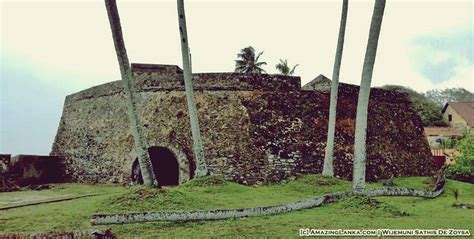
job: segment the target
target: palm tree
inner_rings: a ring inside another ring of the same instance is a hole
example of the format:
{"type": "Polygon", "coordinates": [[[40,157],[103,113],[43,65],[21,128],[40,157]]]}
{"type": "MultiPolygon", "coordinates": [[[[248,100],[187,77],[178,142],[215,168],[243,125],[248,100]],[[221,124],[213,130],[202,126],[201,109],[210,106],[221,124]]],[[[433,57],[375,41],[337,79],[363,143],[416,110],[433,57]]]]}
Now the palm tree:
{"type": "Polygon", "coordinates": [[[258,61],[260,57],[263,53],[263,51],[257,54],[256,56],[255,51],[256,50],[252,47],[250,46],[242,49],[241,48],[241,52],[237,55],[238,59],[237,61],[236,59],[236,66],[235,70],[236,72],[247,73],[262,73],[266,72],[265,70],[260,67],[267,64],[266,62],[258,62],[258,61]]]}
{"type": "Polygon", "coordinates": [[[335,60],[331,85],[330,105],[329,112],[329,118],[327,139],[327,143],[325,151],[325,156],[323,170],[322,175],[331,177],[334,175],[333,164],[334,139],[335,133],[336,111],[338,90],[339,76],[343,50],[345,31],[347,16],[348,4],[348,0],[343,0],[343,4],[341,18],[338,40],[335,60]]]}
{"type": "Polygon", "coordinates": [[[158,182],[154,173],[150,157],[147,151],[148,147],[146,140],[143,134],[143,128],[139,121],[137,114],[137,108],[134,96],[132,81],[132,75],[122,33],[121,24],[116,2],[115,0],[105,0],[105,4],[107,11],[113,39],[116,53],[120,69],[122,79],[123,89],[126,95],[127,108],[127,112],[134,141],[134,147],[138,155],[138,160],[143,180],[145,184],[155,187],[159,187],[158,182]]]}
{"type": "Polygon", "coordinates": [[[207,165],[205,161],[203,145],[201,136],[198,116],[193,90],[192,74],[191,73],[190,57],[187,34],[186,22],[184,6],[184,0],[178,0],[177,2],[179,22],[179,28],[181,39],[181,47],[183,64],[184,72],[185,90],[187,101],[188,110],[190,119],[191,128],[193,143],[193,151],[196,162],[196,167],[195,176],[198,177],[207,175],[208,173],[207,165]]]}
{"type": "Polygon", "coordinates": [[[376,0],[372,17],[368,40],[364,62],[361,83],[360,87],[357,107],[354,152],[354,161],[353,176],[352,189],[356,191],[365,189],[366,154],[366,141],[367,125],[368,107],[370,88],[378,43],[385,5],[386,0],[376,0]]]}
{"type": "Polygon", "coordinates": [[[286,59],[284,60],[280,59],[280,62],[275,66],[278,71],[280,71],[280,73],[286,76],[294,75],[295,69],[298,65],[298,64],[294,66],[293,67],[290,71],[290,66],[289,66],[287,61],[286,59]]]}

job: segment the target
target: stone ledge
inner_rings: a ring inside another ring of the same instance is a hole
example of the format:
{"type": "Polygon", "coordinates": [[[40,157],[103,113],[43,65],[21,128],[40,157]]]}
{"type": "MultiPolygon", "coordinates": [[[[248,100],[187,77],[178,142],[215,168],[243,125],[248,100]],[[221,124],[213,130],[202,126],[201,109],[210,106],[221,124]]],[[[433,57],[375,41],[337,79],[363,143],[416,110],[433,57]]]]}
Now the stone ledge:
{"type": "Polygon", "coordinates": [[[132,73],[135,72],[135,73],[142,72],[154,72],[158,73],[177,74],[182,74],[183,70],[179,67],[175,65],[155,64],[131,63],[131,67],[132,73]]]}
{"type": "MultiPolygon", "coordinates": [[[[206,90],[213,91],[297,91],[301,90],[301,81],[300,77],[280,75],[276,74],[249,74],[230,72],[224,72],[220,73],[199,73],[193,74],[193,89],[197,91],[202,91],[206,90]]],[[[185,91],[184,86],[183,71],[178,66],[174,65],[140,64],[132,63],[132,75],[134,79],[134,87],[137,92],[158,91],[185,91]]],[[[67,96],[68,100],[81,100],[119,94],[122,93],[122,86],[120,80],[99,85],[67,96]]]]}

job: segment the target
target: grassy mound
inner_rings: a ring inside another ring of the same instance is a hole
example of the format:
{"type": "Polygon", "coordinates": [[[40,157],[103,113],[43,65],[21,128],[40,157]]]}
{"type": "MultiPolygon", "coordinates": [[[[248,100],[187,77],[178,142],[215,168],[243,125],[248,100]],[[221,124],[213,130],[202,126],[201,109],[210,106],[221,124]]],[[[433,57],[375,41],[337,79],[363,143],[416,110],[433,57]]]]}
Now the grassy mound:
{"type": "Polygon", "coordinates": [[[297,181],[304,184],[314,186],[326,186],[343,185],[344,181],[340,179],[333,177],[327,177],[323,176],[320,174],[312,174],[308,175],[304,175],[298,178],[297,181]]]}
{"type": "Polygon", "coordinates": [[[195,178],[181,185],[181,187],[189,187],[187,188],[200,187],[211,186],[218,185],[222,185],[228,182],[223,178],[225,177],[214,175],[209,175],[211,176],[206,176],[198,178],[195,178]]]}
{"type": "Polygon", "coordinates": [[[103,203],[101,212],[129,212],[183,210],[194,210],[253,207],[271,205],[276,205],[285,203],[300,199],[331,192],[348,190],[349,186],[348,182],[333,178],[329,178],[318,175],[306,175],[286,183],[256,186],[247,186],[227,181],[222,176],[208,176],[194,179],[179,186],[162,189],[157,189],[144,186],[134,186],[130,187],[124,192],[118,195],[111,197],[103,203]]]}
{"type": "Polygon", "coordinates": [[[123,193],[109,198],[102,203],[101,210],[102,211],[124,212],[135,211],[139,212],[142,211],[167,210],[184,210],[199,206],[200,201],[188,194],[178,190],[162,189],[157,189],[150,187],[141,185],[131,187],[123,193]]]}
{"type": "Polygon", "coordinates": [[[379,201],[375,198],[364,196],[352,196],[354,197],[343,198],[333,207],[344,210],[346,212],[355,213],[382,214],[388,213],[395,216],[408,216],[409,214],[395,206],[388,203],[379,201]]]}

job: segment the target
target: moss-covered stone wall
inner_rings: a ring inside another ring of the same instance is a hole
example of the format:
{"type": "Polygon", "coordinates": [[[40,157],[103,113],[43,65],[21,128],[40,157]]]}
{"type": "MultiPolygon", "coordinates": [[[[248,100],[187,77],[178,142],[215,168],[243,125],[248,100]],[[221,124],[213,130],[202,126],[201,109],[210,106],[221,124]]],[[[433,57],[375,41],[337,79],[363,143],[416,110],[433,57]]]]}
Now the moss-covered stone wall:
{"type": "MultiPolygon", "coordinates": [[[[245,184],[254,184],[279,181],[287,177],[307,173],[321,172],[326,141],[329,93],[300,89],[300,77],[288,77],[277,75],[249,75],[230,73],[205,73],[194,75],[195,93],[207,163],[212,174],[220,174],[231,180],[245,184]]],[[[66,97],[63,113],[51,154],[64,157],[68,176],[71,181],[127,183],[131,180],[133,160],[133,142],[128,123],[124,94],[118,81],[88,89],[66,97]]],[[[369,107],[367,179],[371,181],[394,176],[429,175],[433,169],[428,145],[424,136],[421,121],[415,113],[406,95],[373,88],[369,107]]],[[[181,70],[175,66],[134,65],[133,70],[141,123],[144,127],[149,146],[161,146],[171,150],[186,168],[186,173],[193,177],[195,165],[192,153],[192,144],[181,70]]],[[[338,177],[351,179],[355,115],[358,90],[356,86],[342,84],[340,88],[337,118],[335,160],[335,172],[338,177]]]]}

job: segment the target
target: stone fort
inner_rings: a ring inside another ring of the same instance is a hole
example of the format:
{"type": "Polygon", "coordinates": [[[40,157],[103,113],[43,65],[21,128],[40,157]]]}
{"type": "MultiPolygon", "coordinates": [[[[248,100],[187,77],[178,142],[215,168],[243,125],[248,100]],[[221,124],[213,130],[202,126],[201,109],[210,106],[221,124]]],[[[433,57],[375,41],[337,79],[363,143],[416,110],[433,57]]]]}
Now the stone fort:
{"type": "MultiPolygon", "coordinates": [[[[318,173],[322,171],[327,132],[330,80],[321,75],[302,87],[300,77],[262,74],[224,73],[193,73],[194,89],[206,159],[210,173],[243,184],[255,184],[277,182],[287,178],[309,173],[318,173]]],[[[51,155],[64,157],[67,180],[75,182],[98,183],[128,183],[140,181],[140,175],[126,110],[125,95],[120,81],[115,81],[84,90],[66,97],[60,123],[52,149],[51,155]]],[[[132,64],[132,68],[139,119],[144,128],[150,155],[155,173],[164,186],[180,184],[194,177],[195,163],[192,152],[191,132],[184,89],[183,71],[178,67],[171,65],[132,64]]],[[[372,87],[370,95],[367,140],[367,180],[372,181],[400,176],[431,175],[434,169],[428,144],[424,136],[421,120],[414,110],[407,94],[372,87]]],[[[338,98],[334,167],[335,175],[344,179],[351,179],[356,108],[358,93],[358,86],[340,83],[338,98]]]]}

